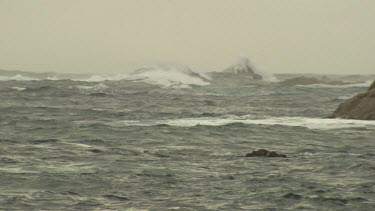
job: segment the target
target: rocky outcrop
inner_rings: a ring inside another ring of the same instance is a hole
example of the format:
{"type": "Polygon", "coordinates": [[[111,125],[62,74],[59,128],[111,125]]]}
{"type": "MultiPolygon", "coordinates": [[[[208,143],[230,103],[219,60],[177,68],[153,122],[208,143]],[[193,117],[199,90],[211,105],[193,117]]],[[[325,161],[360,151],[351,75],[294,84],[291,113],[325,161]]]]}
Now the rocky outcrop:
{"type": "Polygon", "coordinates": [[[372,84],[370,86],[368,91],[374,90],[375,88],[375,79],[372,84]]]}
{"type": "Polygon", "coordinates": [[[329,118],[337,118],[350,119],[371,120],[375,120],[375,80],[371,85],[367,92],[358,94],[339,105],[339,106],[329,118]]]}
{"type": "Polygon", "coordinates": [[[241,57],[237,64],[234,65],[229,67],[223,71],[223,73],[236,75],[239,76],[248,78],[256,80],[262,80],[263,78],[263,77],[255,72],[255,68],[249,58],[243,57],[242,59],[241,57]]]}
{"type": "Polygon", "coordinates": [[[274,151],[270,151],[265,149],[258,149],[260,150],[252,151],[252,152],[245,155],[245,157],[284,157],[285,159],[286,155],[282,154],[280,154],[274,151]]]}

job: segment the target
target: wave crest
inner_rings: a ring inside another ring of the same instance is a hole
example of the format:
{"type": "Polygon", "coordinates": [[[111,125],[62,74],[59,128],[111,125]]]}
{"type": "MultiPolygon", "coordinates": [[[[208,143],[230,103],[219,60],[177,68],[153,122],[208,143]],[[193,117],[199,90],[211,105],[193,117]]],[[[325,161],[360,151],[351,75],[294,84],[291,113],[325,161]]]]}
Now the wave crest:
{"type": "Polygon", "coordinates": [[[161,85],[166,87],[183,88],[187,88],[193,85],[197,85],[202,86],[210,84],[208,78],[202,75],[191,70],[189,67],[181,65],[164,65],[160,66],[149,66],[138,69],[129,75],[128,80],[135,80],[157,85],[161,85]]]}
{"type": "Polygon", "coordinates": [[[30,77],[24,76],[20,74],[18,74],[14,76],[0,76],[0,81],[30,81],[41,80],[41,79],[30,77]]]}
{"type": "Polygon", "coordinates": [[[154,85],[159,85],[164,87],[177,88],[189,88],[193,85],[203,86],[210,84],[210,80],[208,76],[192,71],[189,67],[182,65],[156,65],[152,66],[148,66],[137,69],[130,73],[126,74],[121,74],[109,76],[101,75],[94,75],[86,79],[72,79],[75,81],[95,82],[129,80],[128,81],[142,82],[154,85]]]}
{"type": "Polygon", "coordinates": [[[246,115],[244,116],[232,116],[214,117],[192,118],[188,118],[165,120],[151,120],[147,121],[127,120],[122,121],[110,124],[113,126],[151,126],[166,125],[174,127],[183,127],[206,126],[221,126],[230,125],[236,123],[240,123],[248,125],[277,125],[293,127],[303,127],[311,129],[328,130],[334,129],[349,128],[360,128],[369,126],[373,127],[375,126],[375,122],[369,121],[357,120],[335,119],[322,119],[318,118],[296,117],[271,117],[263,118],[265,117],[258,118],[251,115],[246,115]]]}

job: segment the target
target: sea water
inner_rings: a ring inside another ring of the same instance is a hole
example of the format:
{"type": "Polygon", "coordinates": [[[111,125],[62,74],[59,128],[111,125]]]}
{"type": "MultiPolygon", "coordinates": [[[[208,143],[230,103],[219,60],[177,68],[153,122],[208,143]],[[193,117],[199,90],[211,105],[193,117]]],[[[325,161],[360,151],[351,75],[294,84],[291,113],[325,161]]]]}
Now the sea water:
{"type": "Polygon", "coordinates": [[[11,77],[0,77],[0,210],[375,210],[375,122],[358,120],[326,119],[342,101],[359,92],[365,91],[368,84],[336,86],[315,85],[311,86],[287,86],[272,82],[245,82],[241,79],[224,82],[210,82],[181,73],[167,74],[143,72],[135,76],[93,76],[87,79],[64,79],[52,78],[43,80],[19,75],[11,77]],[[286,154],[288,158],[243,157],[246,153],[262,148],[286,154]]]}

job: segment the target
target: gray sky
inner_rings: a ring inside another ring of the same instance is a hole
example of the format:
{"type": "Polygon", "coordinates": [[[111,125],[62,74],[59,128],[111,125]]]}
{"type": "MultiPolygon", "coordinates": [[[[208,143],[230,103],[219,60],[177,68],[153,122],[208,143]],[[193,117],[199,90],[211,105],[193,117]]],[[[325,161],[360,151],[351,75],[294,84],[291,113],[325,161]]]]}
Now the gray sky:
{"type": "Polygon", "coordinates": [[[92,72],[101,73],[125,71],[134,66],[164,62],[179,63],[189,65],[196,69],[207,70],[220,70],[235,62],[239,56],[246,55],[266,70],[273,73],[375,73],[375,0],[186,0],[0,0],[0,69],[17,69],[35,71],[78,72],[92,72]]]}

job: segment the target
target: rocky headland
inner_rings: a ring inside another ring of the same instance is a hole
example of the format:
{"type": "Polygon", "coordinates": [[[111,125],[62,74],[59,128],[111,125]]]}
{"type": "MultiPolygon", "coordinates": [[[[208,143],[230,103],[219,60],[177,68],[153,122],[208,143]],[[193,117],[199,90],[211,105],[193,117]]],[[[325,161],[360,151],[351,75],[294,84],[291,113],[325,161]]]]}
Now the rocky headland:
{"type": "Polygon", "coordinates": [[[355,119],[364,120],[375,120],[375,80],[370,86],[367,92],[358,94],[347,100],[338,106],[338,107],[334,112],[329,118],[355,119]]]}

